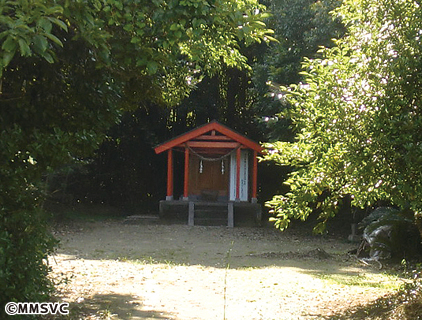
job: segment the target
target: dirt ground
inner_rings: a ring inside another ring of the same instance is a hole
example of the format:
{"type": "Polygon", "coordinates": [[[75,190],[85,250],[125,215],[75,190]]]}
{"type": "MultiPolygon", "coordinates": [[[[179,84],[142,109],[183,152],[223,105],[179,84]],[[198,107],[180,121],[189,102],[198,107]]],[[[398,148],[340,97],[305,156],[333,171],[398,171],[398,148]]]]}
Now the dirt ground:
{"type": "Polygon", "coordinates": [[[386,274],[374,267],[366,266],[347,254],[349,250],[357,246],[344,240],[305,234],[294,229],[282,232],[269,228],[236,228],[175,225],[129,224],[122,221],[74,223],[56,228],[55,234],[62,241],[59,250],[50,260],[54,277],[60,281],[58,299],[70,303],[71,319],[129,319],[218,320],[327,319],[338,319],[347,310],[372,301],[390,292],[400,284],[400,280],[386,274]]]}

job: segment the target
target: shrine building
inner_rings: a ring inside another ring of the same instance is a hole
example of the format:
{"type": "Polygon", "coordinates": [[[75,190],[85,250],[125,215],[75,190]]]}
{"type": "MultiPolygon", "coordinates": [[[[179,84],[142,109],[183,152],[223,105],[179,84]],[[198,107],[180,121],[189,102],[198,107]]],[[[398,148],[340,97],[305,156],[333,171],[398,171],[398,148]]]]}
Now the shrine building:
{"type": "Polygon", "coordinates": [[[208,123],[161,144],[155,148],[156,155],[167,151],[167,192],[165,200],[160,201],[160,217],[186,218],[189,225],[199,224],[203,220],[209,221],[214,220],[218,223],[224,223],[231,227],[242,224],[243,220],[252,218],[258,223],[261,218],[261,207],[257,200],[257,178],[258,172],[257,157],[265,151],[259,144],[253,141],[216,121],[208,123]],[[177,150],[184,153],[183,196],[176,200],[174,196],[174,154],[177,150]]]}

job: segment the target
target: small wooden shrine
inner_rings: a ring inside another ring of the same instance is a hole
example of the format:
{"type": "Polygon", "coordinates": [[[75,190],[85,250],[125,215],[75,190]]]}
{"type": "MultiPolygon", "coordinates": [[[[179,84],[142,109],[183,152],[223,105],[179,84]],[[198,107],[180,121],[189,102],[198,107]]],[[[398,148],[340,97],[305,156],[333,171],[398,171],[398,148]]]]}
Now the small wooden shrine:
{"type": "Polygon", "coordinates": [[[189,226],[195,224],[199,212],[210,208],[214,208],[212,215],[217,216],[219,212],[224,212],[223,207],[227,212],[227,224],[233,228],[236,213],[236,223],[242,212],[253,212],[256,218],[260,220],[261,208],[257,201],[257,155],[263,152],[263,148],[257,143],[251,140],[216,121],[206,124],[157,146],[154,151],[159,154],[167,151],[167,192],[166,199],[160,202],[160,216],[168,215],[175,211],[179,214],[187,213],[189,226]],[[184,172],[183,195],[180,200],[174,199],[173,189],[174,179],[174,151],[180,151],[184,153],[184,172]]]}

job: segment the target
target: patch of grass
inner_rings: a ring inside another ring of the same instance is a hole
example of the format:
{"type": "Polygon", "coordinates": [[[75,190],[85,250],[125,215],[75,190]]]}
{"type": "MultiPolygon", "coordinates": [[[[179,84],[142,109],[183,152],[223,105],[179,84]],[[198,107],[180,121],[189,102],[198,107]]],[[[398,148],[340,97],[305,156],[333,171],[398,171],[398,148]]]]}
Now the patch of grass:
{"type": "Polygon", "coordinates": [[[135,257],[129,258],[125,256],[121,257],[117,257],[116,261],[117,260],[120,262],[126,262],[138,265],[147,265],[158,264],[159,262],[154,259],[154,258],[150,256],[146,257],[135,257]]]}
{"type": "Polygon", "coordinates": [[[188,264],[183,263],[179,263],[168,259],[160,260],[158,260],[151,256],[147,256],[147,257],[138,258],[134,259],[130,259],[126,257],[122,257],[118,258],[118,260],[123,262],[127,262],[139,265],[163,265],[163,267],[167,268],[171,269],[169,268],[180,266],[188,266],[188,264]]]}
{"type": "Polygon", "coordinates": [[[110,306],[106,306],[104,310],[100,310],[98,313],[100,315],[100,319],[108,320],[112,318],[114,316],[110,309],[110,306]]]}
{"type": "Polygon", "coordinates": [[[373,274],[362,274],[357,275],[353,274],[317,274],[316,277],[320,279],[328,282],[334,284],[346,286],[355,286],[376,288],[388,290],[398,290],[402,284],[399,277],[394,275],[388,274],[373,274]]]}
{"type": "Polygon", "coordinates": [[[117,260],[120,262],[126,262],[131,261],[127,258],[129,257],[123,256],[122,257],[118,257],[117,260]]]}
{"type": "Polygon", "coordinates": [[[236,268],[237,270],[242,271],[251,271],[261,269],[263,268],[259,266],[255,266],[245,265],[244,266],[240,266],[236,268]]]}
{"type": "Polygon", "coordinates": [[[325,319],[328,320],[359,320],[363,319],[368,320],[422,320],[422,279],[418,277],[421,274],[417,274],[418,278],[412,280],[408,279],[405,283],[401,285],[399,289],[389,295],[381,297],[374,301],[368,304],[355,307],[325,319]]]}

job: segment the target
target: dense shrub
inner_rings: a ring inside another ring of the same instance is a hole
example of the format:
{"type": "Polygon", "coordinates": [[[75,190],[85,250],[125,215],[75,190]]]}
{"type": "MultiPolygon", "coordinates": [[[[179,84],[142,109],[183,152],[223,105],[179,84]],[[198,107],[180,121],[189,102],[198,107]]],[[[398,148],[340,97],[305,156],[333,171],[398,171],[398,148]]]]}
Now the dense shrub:
{"type": "Polygon", "coordinates": [[[0,211],[0,223],[2,227],[0,230],[0,303],[1,308],[0,315],[4,314],[4,307],[6,303],[10,301],[21,302],[34,302],[45,301],[49,296],[53,288],[51,283],[47,276],[49,268],[47,261],[47,256],[53,248],[56,242],[46,227],[46,220],[41,210],[37,209],[30,210],[21,210],[10,213],[4,210],[0,211]]]}

